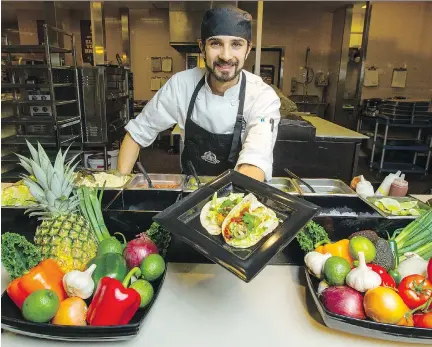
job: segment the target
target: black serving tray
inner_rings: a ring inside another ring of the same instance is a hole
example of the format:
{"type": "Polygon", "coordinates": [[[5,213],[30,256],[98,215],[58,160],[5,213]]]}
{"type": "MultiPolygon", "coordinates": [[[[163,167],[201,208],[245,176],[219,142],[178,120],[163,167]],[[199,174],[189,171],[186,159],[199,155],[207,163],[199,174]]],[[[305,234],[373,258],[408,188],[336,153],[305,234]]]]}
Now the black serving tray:
{"type": "Polygon", "coordinates": [[[344,316],[330,312],[325,308],[319,299],[317,291],[319,281],[308,273],[305,267],[306,277],[309,289],[318,310],[324,322],[329,328],[351,334],[384,340],[409,343],[432,344],[432,329],[399,326],[395,325],[379,323],[369,320],[363,320],[344,316]]]}
{"type": "Polygon", "coordinates": [[[171,206],[157,215],[153,219],[171,232],[215,262],[224,267],[246,282],[250,281],[261,271],[274,255],[286,247],[309,220],[316,214],[318,207],[306,201],[283,192],[278,189],[250,178],[235,171],[228,170],[185,198],[171,206]],[[254,246],[244,249],[235,248],[226,244],[221,235],[215,236],[210,235],[202,226],[200,222],[200,212],[204,205],[211,200],[214,192],[218,192],[218,196],[225,196],[232,192],[253,193],[261,203],[275,211],[278,217],[282,221],[274,232],[264,238],[254,246]]]}
{"type": "MultiPolygon", "coordinates": [[[[2,293],[1,300],[1,325],[2,329],[16,333],[29,336],[54,340],[75,341],[116,341],[129,339],[135,337],[138,333],[160,292],[162,286],[165,279],[166,271],[161,278],[156,281],[152,282],[154,290],[154,296],[152,301],[148,306],[143,309],[139,309],[132,319],[128,324],[119,326],[101,326],[97,327],[87,326],[80,327],[74,326],[64,326],[45,323],[35,323],[27,321],[23,318],[20,310],[9,297],[6,292],[2,293]]],[[[38,222],[36,218],[23,217],[22,211],[15,210],[13,214],[7,209],[2,208],[1,225],[1,233],[12,232],[22,235],[32,242],[38,222]]],[[[129,221],[122,216],[115,212],[104,211],[104,217],[105,223],[112,234],[116,231],[122,232],[128,241],[134,239],[137,234],[146,230],[152,222],[151,217],[147,221],[147,225],[140,224],[135,221],[129,221]]],[[[88,306],[91,300],[86,300],[88,306]]]]}

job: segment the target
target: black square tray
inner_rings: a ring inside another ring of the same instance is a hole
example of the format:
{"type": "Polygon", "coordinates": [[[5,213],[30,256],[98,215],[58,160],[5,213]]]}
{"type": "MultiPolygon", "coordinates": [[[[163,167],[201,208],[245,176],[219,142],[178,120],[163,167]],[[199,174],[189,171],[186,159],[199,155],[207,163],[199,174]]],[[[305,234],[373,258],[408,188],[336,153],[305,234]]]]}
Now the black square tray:
{"type": "Polygon", "coordinates": [[[181,239],[202,253],[211,260],[224,267],[246,282],[250,281],[262,270],[272,257],[288,245],[307,222],[316,214],[318,207],[306,201],[283,192],[278,189],[257,181],[232,170],[228,170],[190,195],[158,214],[153,219],[174,234],[178,235],[181,239]],[[221,235],[215,236],[210,235],[202,226],[200,222],[200,212],[204,205],[211,200],[214,192],[218,192],[218,196],[225,196],[232,192],[253,193],[261,203],[275,211],[278,218],[282,221],[274,232],[266,236],[254,246],[244,249],[235,248],[226,244],[221,235]]]}
{"type": "MultiPolygon", "coordinates": [[[[2,329],[16,333],[29,336],[53,340],[74,341],[118,341],[132,338],[137,335],[159,294],[165,278],[166,270],[162,277],[152,283],[154,290],[154,296],[151,303],[143,309],[139,309],[128,324],[119,326],[68,326],[29,322],[24,319],[19,309],[9,297],[6,291],[2,293],[1,300],[1,325],[2,329]]],[[[17,208],[15,213],[11,214],[9,209],[2,209],[1,222],[1,233],[12,232],[22,235],[32,242],[38,222],[36,218],[31,218],[23,215],[23,208],[20,212],[17,208]]],[[[112,235],[116,231],[121,231],[125,236],[128,241],[134,239],[137,234],[146,230],[150,225],[152,221],[149,217],[147,226],[139,225],[132,221],[125,220],[123,215],[116,212],[104,211],[104,218],[105,222],[112,235]]],[[[88,306],[91,300],[86,300],[88,306]]]]}
{"type": "Polygon", "coordinates": [[[319,299],[317,292],[319,280],[311,276],[305,267],[306,278],[310,292],[320,314],[326,326],[332,329],[351,334],[384,340],[388,340],[403,343],[411,343],[432,344],[432,330],[424,328],[410,327],[400,326],[380,323],[369,320],[363,320],[349,317],[333,313],[326,309],[319,299]]]}

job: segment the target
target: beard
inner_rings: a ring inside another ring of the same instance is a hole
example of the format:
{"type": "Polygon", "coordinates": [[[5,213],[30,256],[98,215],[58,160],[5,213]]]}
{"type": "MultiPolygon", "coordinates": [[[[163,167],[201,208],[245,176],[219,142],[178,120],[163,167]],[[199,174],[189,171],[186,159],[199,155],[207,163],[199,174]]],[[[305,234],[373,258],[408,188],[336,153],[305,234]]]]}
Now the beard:
{"type": "Polygon", "coordinates": [[[239,67],[239,62],[230,60],[231,61],[225,61],[221,59],[216,60],[218,61],[213,62],[213,66],[212,67],[208,64],[207,60],[205,60],[205,64],[207,69],[211,75],[213,75],[216,80],[220,82],[229,82],[235,79],[240,73],[243,67],[239,67]],[[219,71],[216,66],[225,66],[227,65],[235,68],[233,72],[230,68],[230,71],[219,71]]]}

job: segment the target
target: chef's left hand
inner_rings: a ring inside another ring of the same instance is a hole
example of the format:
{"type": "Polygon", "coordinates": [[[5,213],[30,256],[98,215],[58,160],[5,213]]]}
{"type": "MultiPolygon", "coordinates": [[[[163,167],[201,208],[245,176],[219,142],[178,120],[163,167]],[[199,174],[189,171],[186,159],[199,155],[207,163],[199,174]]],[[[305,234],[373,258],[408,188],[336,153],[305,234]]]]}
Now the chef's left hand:
{"type": "Polygon", "coordinates": [[[240,164],[238,168],[238,172],[262,182],[264,181],[265,175],[263,170],[253,165],[247,164],[240,164]]]}

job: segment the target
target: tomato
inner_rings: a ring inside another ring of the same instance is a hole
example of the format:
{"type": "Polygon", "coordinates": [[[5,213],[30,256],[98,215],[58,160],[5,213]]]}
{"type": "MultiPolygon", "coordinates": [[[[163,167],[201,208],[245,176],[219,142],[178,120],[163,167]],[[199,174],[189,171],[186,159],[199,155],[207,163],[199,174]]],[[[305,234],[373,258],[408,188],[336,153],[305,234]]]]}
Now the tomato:
{"type": "Polygon", "coordinates": [[[428,277],[429,281],[432,281],[432,258],[430,258],[428,263],[427,270],[428,277]]]}
{"type": "Polygon", "coordinates": [[[416,327],[425,328],[431,328],[432,330],[432,312],[426,312],[428,313],[414,314],[413,316],[414,324],[416,327]]]}
{"type": "Polygon", "coordinates": [[[398,287],[399,293],[403,300],[409,308],[413,309],[425,303],[432,295],[432,283],[427,279],[423,276],[419,275],[411,275],[404,278],[400,283],[398,287]]]}
{"type": "Polygon", "coordinates": [[[379,287],[367,291],[364,297],[363,305],[367,316],[377,322],[392,324],[398,324],[404,318],[405,314],[409,312],[409,309],[397,292],[391,288],[379,286],[379,287]]]}

